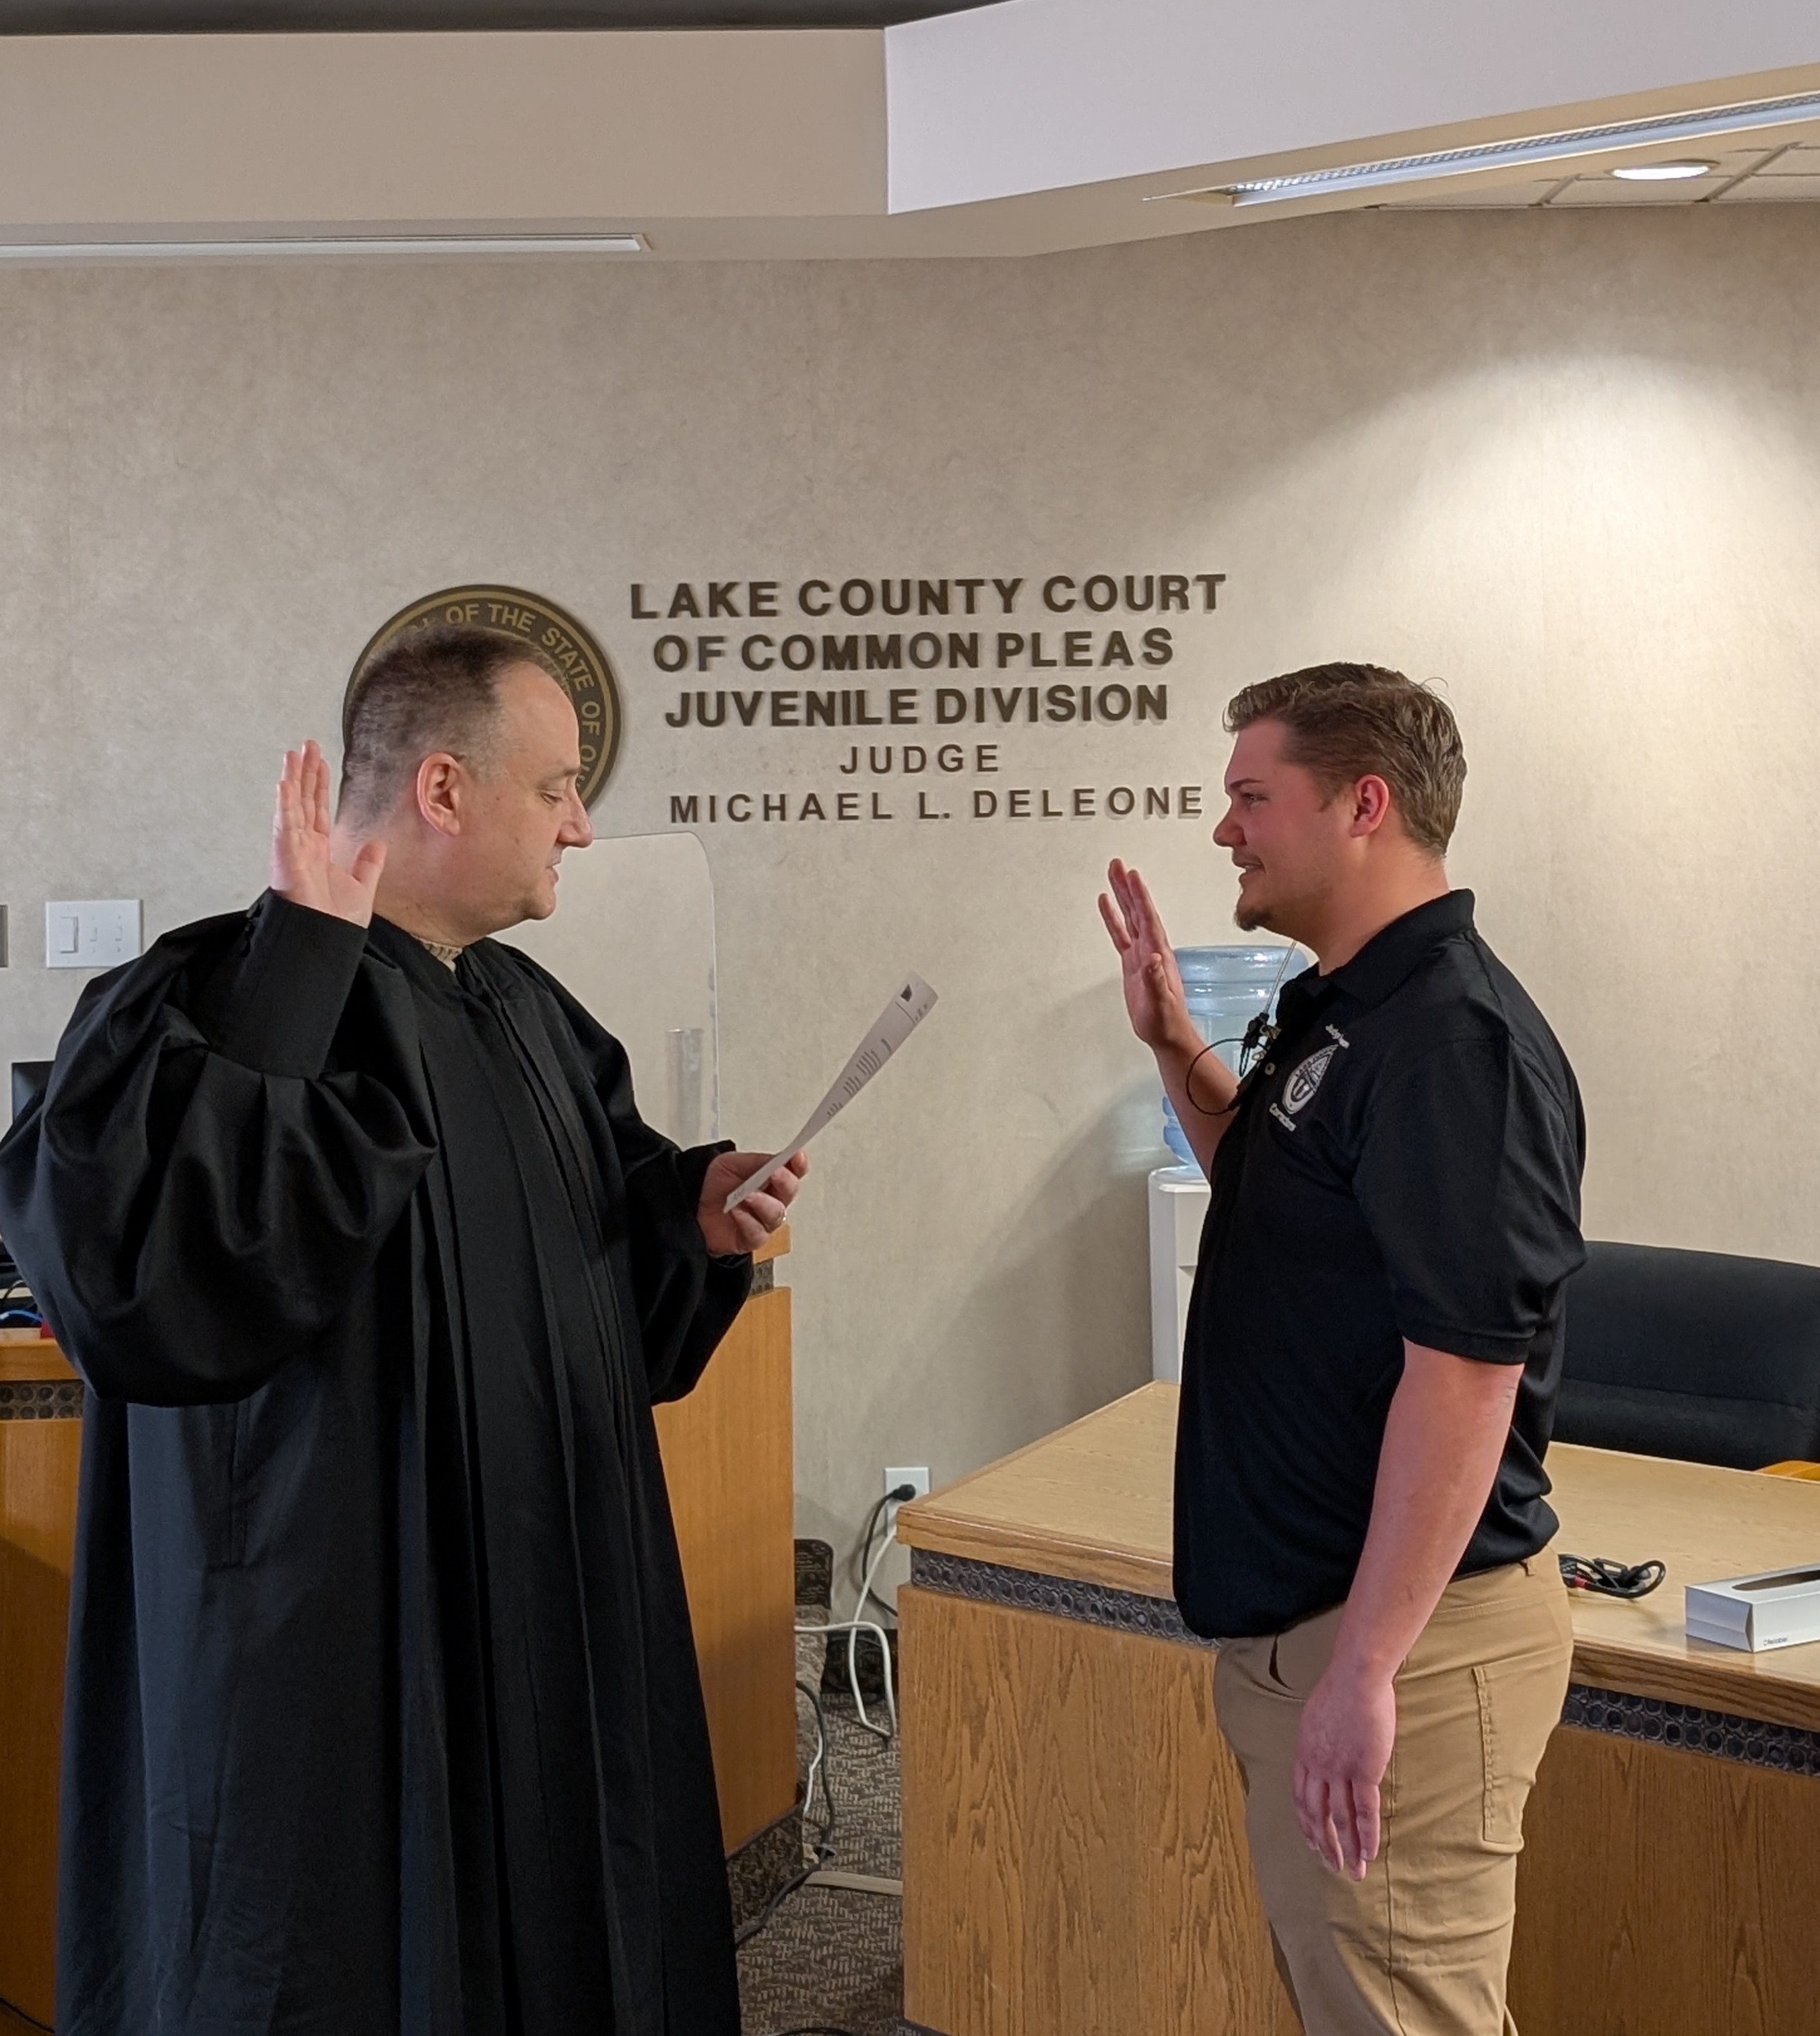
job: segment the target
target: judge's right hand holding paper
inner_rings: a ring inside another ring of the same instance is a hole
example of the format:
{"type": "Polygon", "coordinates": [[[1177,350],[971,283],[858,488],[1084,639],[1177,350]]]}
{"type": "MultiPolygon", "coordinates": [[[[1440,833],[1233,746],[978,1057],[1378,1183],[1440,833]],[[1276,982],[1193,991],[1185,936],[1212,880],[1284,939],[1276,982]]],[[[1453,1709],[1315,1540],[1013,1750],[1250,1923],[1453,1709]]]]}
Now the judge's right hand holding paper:
{"type": "Polygon", "coordinates": [[[809,1166],[807,1155],[799,1148],[782,1159],[758,1152],[732,1152],[719,1155],[707,1169],[697,1218],[711,1251],[722,1257],[749,1253],[757,1248],[783,1223],[809,1166]],[[757,1168],[768,1166],[776,1169],[764,1178],[762,1186],[741,1197],[738,1192],[757,1168]]]}

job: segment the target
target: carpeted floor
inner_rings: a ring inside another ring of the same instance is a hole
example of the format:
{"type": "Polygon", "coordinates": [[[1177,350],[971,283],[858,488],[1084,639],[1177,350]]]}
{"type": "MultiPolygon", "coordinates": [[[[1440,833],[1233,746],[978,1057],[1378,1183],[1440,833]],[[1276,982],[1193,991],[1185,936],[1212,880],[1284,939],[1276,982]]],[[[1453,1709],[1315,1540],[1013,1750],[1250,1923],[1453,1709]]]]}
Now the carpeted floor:
{"type": "MultiPolygon", "coordinates": [[[[807,1886],[789,1895],[738,1955],[746,2036],[782,2036],[787,2031],[840,2032],[840,2036],[886,2036],[899,2025],[902,1993],[899,1901],[891,1896],[807,1886]]],[[[829,1738],[827,1765],[835,1814],[829,1868],[894,1880],[901,1876],[898,1749],[859,1726],[850,1695],[825,1697],[829,1738]]],[[[825,1642],[807,1636],[798,1640],[799,1680],[813,1689],[821,1684],[825,1642]]],[[[806,1777],[817,1736],[814,1714],[807,1698],[799,1696],[799,1771],[806,1777]]],[[[808,1820],[818,1831],[826,1821],[826,1800],[818,1778],[808,1820]]],[[[868,1709],[882,1719],[882,1709],[868,1702],[868,1709]]]]}

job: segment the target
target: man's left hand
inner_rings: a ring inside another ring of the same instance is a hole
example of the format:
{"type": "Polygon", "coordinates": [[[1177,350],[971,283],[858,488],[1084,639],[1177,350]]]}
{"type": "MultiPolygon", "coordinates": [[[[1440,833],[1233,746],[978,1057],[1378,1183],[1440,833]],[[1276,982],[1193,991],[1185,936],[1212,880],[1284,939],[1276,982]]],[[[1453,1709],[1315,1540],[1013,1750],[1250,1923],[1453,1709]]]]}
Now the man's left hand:
{"type": "Polygon", "coordinates": [[[1396,1706],[1391,1676],[1346,1668],[1336,1661],[1321,1676],[1303,1707],[1293,1784],[1300,1825],[1310,1846],[1331,1868],[1361,1882],[1379,1849],[1380,1833],[1380,1788],[1391,1755],[1396,1731],[1396,1706]]]}
{"type": "Polygon", "coordinates": [[[711,1253],[724,1256],[750,1253],[783,1224],[809,1164],[806,1154],[799,1151],[780,1163],[767,1182],[729,1212],[723,1207],[726,1198],[769,1156],[763,1152],[731,1152],[718,1155],[708,1167],[697,1212],[697,1220],[711,1253]]]}

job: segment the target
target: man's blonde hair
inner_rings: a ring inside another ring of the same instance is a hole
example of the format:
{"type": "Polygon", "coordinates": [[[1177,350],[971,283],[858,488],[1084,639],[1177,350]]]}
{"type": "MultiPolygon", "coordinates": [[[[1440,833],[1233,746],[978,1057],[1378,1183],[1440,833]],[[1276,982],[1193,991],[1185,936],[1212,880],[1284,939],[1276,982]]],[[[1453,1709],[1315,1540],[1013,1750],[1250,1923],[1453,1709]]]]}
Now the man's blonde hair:
{"type": "Polygon", "coordinates": [[[1227,705],[1224,726],[1233,734],[1260,721],[1276,721],[1286,729],[1285,758],[1310,771],[1331,797],[1366,775],[1376,775],[1388,783],[1404,829],[1414,843],[1439,858],[1445,853],[1458,819],[1467,767],[1454,713],[1435,689],[1385,667],[1336,662],[1299,670],[1247,685],[1227,705]]]}

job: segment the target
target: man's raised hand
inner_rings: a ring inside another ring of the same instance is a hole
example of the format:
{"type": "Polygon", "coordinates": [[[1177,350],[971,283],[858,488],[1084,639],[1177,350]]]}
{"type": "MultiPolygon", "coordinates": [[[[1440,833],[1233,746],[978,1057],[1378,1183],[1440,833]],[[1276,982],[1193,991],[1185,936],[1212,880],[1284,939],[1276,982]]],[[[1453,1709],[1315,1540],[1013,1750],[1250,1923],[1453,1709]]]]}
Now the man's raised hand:
{"type": "Polygon", "coordinates": [[[1150,895],[1140,875],[1115,858],[1107,872],[1111,895],[1100,894],[1099,910],[1120,958],[1124,996],[1131,1022],[1138,1039],[1154,1049],[1185,1036],[1184,1028],[1192,1029],[1176,960],[1150,895]]]}
{"type": "Polygon", "coordinates": [[[343,869],[333,860],[328,766],[317,743],[310,740],[300,751],[287,751],[277,790],[270,871],[270,890],[294,903],[365,927],[373,917],[376,892],[386,858],[385,843],[372,840],[360,846],[349,867],[343,869]]]}

